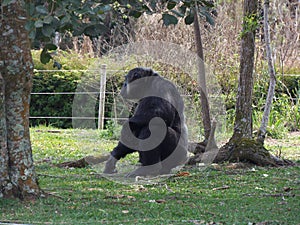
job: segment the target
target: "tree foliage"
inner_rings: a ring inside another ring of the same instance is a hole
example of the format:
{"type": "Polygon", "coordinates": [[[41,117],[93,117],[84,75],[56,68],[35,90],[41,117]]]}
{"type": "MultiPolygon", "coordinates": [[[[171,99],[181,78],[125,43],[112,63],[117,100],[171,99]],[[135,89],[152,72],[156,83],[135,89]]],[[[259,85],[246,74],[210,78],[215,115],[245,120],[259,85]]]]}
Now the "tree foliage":
{"type": "Polygon", "coordinates": [[[57,49],[52,40],[55,36],[56,32],[62,33],[69,32],[74,36],[78,36],[84,34],[91,37],[94,37],[102,35],[109,30],[109,26],[105,25],[105,21],[109,13],[111,13],[115,8],[113,4],[110,4],[110,1],[93,1],[89,0],[85,1],[77,0],[60,0],[56,1],[46,0],[41,0],[37,1],[26,1],[24,6],[26,9],[28,16],[28,21],[25,28],[29,31],[29,36],[33,43],[33,47],[39,48],[43,48],[41,55],[41,62],[46,63],[52,58],[50,52],[57,49]]]}
{"type": "MultiPolygon", "coordinates": [[[[187,25],[194,23],[194,9],[196,3],[200,18],[204,18],[209,24],[214,25],[213,15],[215,14],[212,1],[200,0],[193,1],[189,0],[182,1],[178,0],[147,1],[133,0],[88,0],[84,1],[78,0],[59,0],[55,1],[49,0],[43,0],[31,1],[25,0],[23,3],[28,15],[28,20],[25,28],[29,31],[29,36],[32,41],[32,48],[43,48],[41,56],[41,62],[46,63],[52,59],[50,52],[57,49],[52,43],[56,33],[70,32],[73,36],[86,35],[90,37],[97,37],[105,34],[121,21],[125,22],[130,18],[138,18],[145,13],[149,14],[160,13],[162,16],[163,24],[167,26],[174,25],[178,23],[179,18],[183,18],[187,25]]],[[[4,0],[2,6],[10,4],[15,0],[4,0]]]]}
{"type": "Polygon", "coordinates": [[[146,3],[139,1],[117,1],[120,3],[121,11],[128,15],[133,17],[138,18],[144,13],[151,14],[156,13],[160,13],[162,16],[163,24],[167,26],[170,25],[176,25],[179,18],[184,18],[185,24],[189,25],[194,22],[194,9],[196,4],[198,8],[198,13],[200,17],[205,19],[209,24],[214,25],[214,21],[213,17],[216,13],[213,8],[214,6],[213,1],[199,0],[191,1],[193,0],[187,0],[183,1],[177,0],[173,0],[153,1],[151,0],[146,3]],[[130,7],[124,7],[123,2],[128,2],[126,6],[130,5],[130,7]]]}

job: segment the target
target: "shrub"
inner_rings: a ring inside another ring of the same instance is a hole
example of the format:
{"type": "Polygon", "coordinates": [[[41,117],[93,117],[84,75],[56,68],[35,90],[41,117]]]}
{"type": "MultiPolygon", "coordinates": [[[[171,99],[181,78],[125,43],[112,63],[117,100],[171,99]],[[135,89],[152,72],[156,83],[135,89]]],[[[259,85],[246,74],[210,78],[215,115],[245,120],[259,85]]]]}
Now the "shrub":
{"type": "MultiPolygon", "coordinates": [[[[285,75],[283,76],[278,76],[277,79],[276,89],[269,118],[267,130],[267,135],[274,138],[283,138],[288,131],[295,131],[300,129],[300,77],[294,76],[285,75]]],[[[267,71],[262,70],[262,73],[257,81],[256,81],[254,89],[253,114],[253,118],[254,130],[258,130],[260,125],[265,103],[268,90],[268,84],[269,80],[267,71]]]]}
{"type": "MultiPolygon", "coordinates": [[[[75,92],[81,77],[84,72],[79,70],[87,69],[89,60],[70,53],[62,52],[55,56],[55,59],[63,65],[62,70],[54,70],[52,63],[42,64],[39,59],[40,51],[32,51],[35,68],[33,79],[33,86],[32,93],[53,93],[51,94],[32,94],[31,98],[30,117],[72,117],[72,105],[74,94],[54,94],[61,92],[75,92]],[[71,69],[73,71],[64,71],[71,69]]],[[[49,125],[61,128],[69,128],[73,125],[71,119],[30,119],[30,125],[34,126],[42,124],[49,125]]]]}

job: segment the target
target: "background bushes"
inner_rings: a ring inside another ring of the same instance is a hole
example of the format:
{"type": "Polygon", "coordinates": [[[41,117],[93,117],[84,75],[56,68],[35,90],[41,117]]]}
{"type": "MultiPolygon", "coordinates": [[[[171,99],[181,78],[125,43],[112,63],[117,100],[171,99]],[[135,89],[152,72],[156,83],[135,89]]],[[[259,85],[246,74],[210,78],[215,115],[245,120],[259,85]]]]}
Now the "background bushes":
{"type": "MultiPolygon", "coordinates": [[[[71,92],[75,92],[81,77],[84,72],[75,70],[84,70],[88,67],[90,59],[84,58],[71,53],[63,53],[56,57],[62,65],[62,70],[50,71],[51,70],[56,70],[53,67],[53,62],[45,65],[40,62],[39,57],[40,51],[32,51],[35,68],[35,72],[33,78],[33,86],[32,93],[48,93],[71,92]],[[72,70],[73,71],[66,71],[64,70],[72,70]],[[44,70],[46,71],[39,71],[44,70]]],[[[37,94],[32,94],[31,98],[30,117],[72,117],[72,104],[74,96],[73,94],[53,94],[49,95],[37,94]]],[[[49,125],[61,128],[68,128],[72,127],[72,119],[30,119],[30,125],[34,126],[42,124],[49,125]]]]}
{"type": "MultiPolygon", "coordinates": [[[[46,70],[53,70],[53,65],[50,63],[46,65],[41,64],[39,60],[39,52],[33,52],[36,71],[33,80],[33,93],[47,93],[70,92],[75,92],[78,84],[80,83],[82,76],[86,73],[84,70],[88,69],[91,64],[96,62],[93,59],[85,57],[80,57],[76,54],[62,52],[57,58],[63,66],[62,70],[48,71],[46,70]],[[73,71],[65,71],[71,69],[73,71]]],[[[291,75],[278,75],[277,80],[276,93],[270,117],[268,129],[268,135],[272,137],[279,138],[283,137],[288,131],[296,131],[300,129],[300,77],[291,75]]],[[[71,117],[74,94],[44,95],[40,95],[32,94],[30,113],[31,117],[38,116],[63,117],[71,117]]],[[[259,128],[263,111],[268,88],[269,79],[267,69],[263,67],[256,76],[253,103],[253,117],[254,131],[259,128]]],[[[117,94],[123,80],[124,71],[121,71],[113,76],[108,76],[106,90],[107,92],[105,102],[105,117],[111,117],[113,109],[113,98],[112,93],[117,94]]],[[[226,79],[218,79],[226,100],[227,116],[227,122],[229,130],[233,128],[235,108],[236,92],[236,86],[229,89],[226,79]]],[[[72,119],[30,119],[31,126],[44,125],[49,125],[60,128],[72,128],[72,119]]],[[[115,125],[110,121],[105,119],[105,128],[107,128],[107,136],[114,136],[115,125]]],[[[186,84],[176,84],[187,91],[192,87],[186,84]]],[[[154,70],[163,71],[168,70],[162,65],[154,70]]],[[[97,99],[96,109],[92,109],[95,117],[97,117],[98,100],[97,99]]],[[[108,64],[108,70],[112,69],[108,64]]],[[[176,71],[170,72],[176,74],[176,71]]]]}

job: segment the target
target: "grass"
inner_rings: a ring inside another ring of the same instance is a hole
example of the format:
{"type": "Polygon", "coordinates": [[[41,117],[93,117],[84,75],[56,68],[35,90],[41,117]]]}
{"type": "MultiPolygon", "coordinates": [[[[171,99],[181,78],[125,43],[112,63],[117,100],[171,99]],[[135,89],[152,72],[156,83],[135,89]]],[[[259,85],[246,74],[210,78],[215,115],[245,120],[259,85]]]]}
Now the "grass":
{"type": "Polygon", "coordinates": [[[266,144],[267,149],[271,149],[270,150],[273,154],[278,155],[283,158],[287,158],[291,160],[298,161],[299,163],[300,159],[300,147],[299,149],[300,143],[300,132],[293,132],[286,135],[284,139],[276,139],[268,138],[266,144]]]}
{"type": "MultiPolygon", "coordinates": [[[[162,182],[154,185],[126,185],[110,181],[98,175],[99,171],[92,167],[80,169],[68,169],[55,167],[54,164],[68,160],[77,159],[87,155],[105,153],[112,149],[117,142],[101,138],[101,131],[63,130],[54,131],[49,128],[33,128],[31,133],[34,157],[40,185],[48,196],[34,202],[21,202],[17,200],[0,200],[0,222],[14,222],[34,224],[290,224],[300,224],[299,206],[300,194],[300,167],[276,168],[265,168],[255,167],[247,169],[231,169],[227,166],[218,167],[210,166],[204,170],[200,168],[185,168],[184,171],[189,171],[189,176],[173,176],[162,182]]],[[[268,148],[273,148],[275,153],[281,150],[283,156],[295,160],[299,160],[300,135],[290,135],[288,140],[268,140],[268,148]]]]}

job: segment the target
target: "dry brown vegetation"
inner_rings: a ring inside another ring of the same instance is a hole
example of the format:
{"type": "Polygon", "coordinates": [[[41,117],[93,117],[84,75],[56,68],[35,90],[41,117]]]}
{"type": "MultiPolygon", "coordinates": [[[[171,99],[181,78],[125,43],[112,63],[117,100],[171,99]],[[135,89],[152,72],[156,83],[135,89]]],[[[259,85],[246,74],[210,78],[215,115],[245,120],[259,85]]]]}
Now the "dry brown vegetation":
{"type": "MultiPolygon", "coordinates": [[[[241,29],[242,17],[242,3],[235,1],[225,1],[217,5],[217,10],[218,14],[215,20],[215,26],[213,27],[207,24],[203,21],[201,23],[203,44],[206,62],[213,70],[217,74],[222,75],[223,79],[231,79],[223,74],[231,75],[230,74],[238,75],[238,71],[240,40],[239,38],[241,29]]],[[[299,48],[299,4],[297,1],[277,1],[272,1],[270,9],[271,15],[268,17],[270,18],[272,45],[276,61],[277,67],[281,69],[281,72],[287,72],[292,69],[299,68],[299,48]]],[[[175,43],[184,46],[190,50],[195,50],[195,46],[193,30],[193,26],[189,26],[185,25],[182,19],[177,26],[173,26],[167,27],[163,26],[160,15],[144,15],[142,19],[138,20],[135,27],[135,41],[152,40],[160,40],[175,43]]],[[[256,51],[256,68],[259,69],[264,65],[264,58],[265,54],[263,40],[263,29],[262,24],[257,36],[256,51]]]]}
{"type": "MultiPolygon", "coordinates": [[[[231,1],[225,0],[216,5],[217,16],[215,18],[215,26],[209,26],[203,19],[201,22],[201,30],[205,59],[205,63],[209,65],[211,70],[218,75],[224,89],[231,89],[236,83],[236,79],[238,75],[240,46],[240,38],[242,18],[242,1],[238,0],[231,1]]],[[[189,50],[195,51],[195,43],[194,39],[193,26],[189,25],[185,25],[183,19],[179,20],[178,25],[166,27],[162,24],[161,15],[155,14],[153,15],[144,15],[137,20],[133,20],[125,27],[117,27],[111,33],[109,39],[100,38],[92,41],[88,38],[74,39],[73,43],[76,51],[81,54],[87,54],[95,56],[99,55],[100,47],[111,49],[123,43],[147,40],[159,40],[179,44],[189,50]]],[[[299,73],[300,63],[299,57],[300,53],[300,49],[299,14],[299,4],[297,0],[276,0],[270,2],[270,15],[269,15],[271,34],[271,43],[277,70],[278,73],[287,73],[291,74],[295,73],[299,73]]],[[[257,35],[255,69],[258,75],[262,69],[266,69],[263,30],[262,22],[264,18],[261,18],[261,25],[258,29],[257,35]]],[[[262,17],[262,5],[260,5],[260,14],[262,17]]]]}

